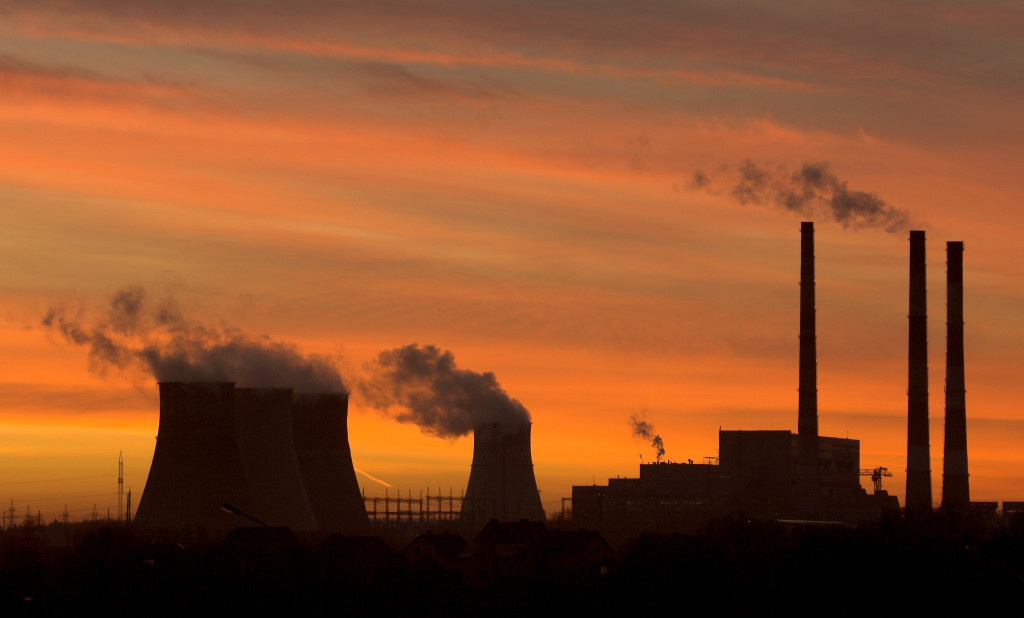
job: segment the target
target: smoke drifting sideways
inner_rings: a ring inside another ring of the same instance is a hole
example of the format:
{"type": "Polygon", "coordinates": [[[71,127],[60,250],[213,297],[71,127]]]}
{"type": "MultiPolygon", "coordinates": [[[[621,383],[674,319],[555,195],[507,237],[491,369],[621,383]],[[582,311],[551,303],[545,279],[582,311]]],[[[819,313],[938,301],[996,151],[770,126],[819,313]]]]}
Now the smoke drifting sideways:
{"type": "Polygon", "coordinates": [[[415,343],[381,352],[376,359],[365,366],[365,377],[360,381],[358,390],[369,406],[392,416],[400,422],[416,424],[425,434],[452,439],[463,436],[476,428],[496,423],[506,432],[518,430],[532,421],[528,410],[505,392],[491,372],[480,373],[458,368],[452,353],[432,345],[420,346],[415,343]]]}
{"type": "Polygon", "coordinates": [[[643,411],[639,414],[632,414],[629,421],[633,431],[633,437],[649,441],[651,446],[655,449],[656,455],[655,462],[660,462],[661,458],[665,455],[665,450],[663,441],[660,435],[656,435],[653,424],[646,421],[643,411]]]}
{"type": "Polygon", "coordinates": [[[748,158],[735,170],[724,168],[715,174],[699,169],[694,171],[685,186],[690,191],[702,190],[713,195],[727,193],[742,205],[753,204],[774,207],[810,218],[821,212],[847,229],[874,228],[897,234],[904,233],[912,227],[910,214],[906,211],[890,205],[873,193],[849,189],[846,182],[832,173],[828,162],[806,163],[797,171],[791,173],[783,165],[775,169],[760,167],[748,158]]]}
{"type": "Polygon", "coordinates": [[[223,325],[209,327],[187,318],[172,298],[152,305],[148,302],[146,291],[141,286],[131,286],[115,292],[102,315],[90,317],[84,309],[73,310],[63,305],[52,306],[42,319],[42,325],[74,345],[88,348],[89,370],[99,375],[106,375],[114,370],[133,376],[141,374],[154,377],[157,382],[233,382],[240,387],[294,388],[298,392],[323,393],[346,393],[347,389],[334,364],[328,357],[303,354],[295,344],[272,340],[267,337],[251,338],[240,330],[223,325]]]}

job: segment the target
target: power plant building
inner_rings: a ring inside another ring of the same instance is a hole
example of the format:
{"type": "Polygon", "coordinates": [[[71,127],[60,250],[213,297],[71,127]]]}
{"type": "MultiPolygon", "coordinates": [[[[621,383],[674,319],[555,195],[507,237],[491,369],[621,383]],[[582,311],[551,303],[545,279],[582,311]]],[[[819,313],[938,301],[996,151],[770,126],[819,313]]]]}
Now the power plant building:
{"type": "Polygon", "coordinates": [[[580,526],[599,530],[610,539],[624,539],[640,531],[680,532],[693,531],[698,525],[715,516],[742,514],[761,518],[859,521],[878,518],[883,510],[898,509],[898,501],[881,490],[869,496],[860,484],[860,442],[854,439],[818,436],[813,224],[805,221],[801,226],[801,256],[798,433],[784,430],[719,431],[719,458],[707,458],[704,464],[660,463],[641,465],[638,479],[610,479],[607,486],[574,486],[572,492],[573,522],[580,526]]]}

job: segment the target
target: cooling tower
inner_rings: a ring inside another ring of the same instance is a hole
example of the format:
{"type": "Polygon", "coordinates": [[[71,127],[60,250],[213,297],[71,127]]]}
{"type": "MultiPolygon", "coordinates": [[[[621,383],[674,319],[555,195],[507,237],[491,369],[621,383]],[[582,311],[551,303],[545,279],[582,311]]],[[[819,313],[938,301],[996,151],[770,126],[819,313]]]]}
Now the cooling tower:
{"type": "Polygon", "coordinates": [[[234,417],[234,385],[230,383],[159,383],[160,415],[157,442],[147,482],[136,513],[135,525],[151,529],[188,529],[221,535],[246,522],[238,516],[222,511],[221,506],[227,503],[245,511],[249,506],[245,500],[245,483],[237,445],[234,417]]]}
{"type": "Polygon", "coordinates": [[[963,242],[947,242],[947,334],[944,453],[943,470],[942,504],[944,508],[965,508],[970,504],[966,430],[966,421],[963,323],[963,242]]]}
{"type": "Polygon", "coordinates": [[[509,429],[502,424],[496,423],[482,425],[474,429],[474,452],[471,471],[459,521],[472,525],[481,525],[492,519],[507,521],[517,521],[524,519],[535,521],[544,521],[544,514],[534,473],[531,450],[531,424],[526,423],[516,428],[509,429]]]}
{"type": "Polygon", "coordinates": [[[799,339],[798,439],[798,471],[797,486],[799,503],[812,510],[817,507],[820,494],[818,428],[816,375],[816,326],[815,303],[814,238],[813,222],[801,222],[800,332],[799,339]]]}
{"type": "Polygon", "coordinates": [[[355,475],[349,442],[347,425],[348,395],[343,393],[296,394],[292,404],[292,416],[295,450],[307,497],[319,531],[323,533],[336,533],[344,535],[364,535],[370,532],[369,522],[355,475]]]}
{"type": "Polygon", "coordinates": [[[292,426],[292,389],[268,388],[236,389],[235,410],[236,430],[245,483],[248,506],[247,514],[275,527],[287,527],[295,531],[316,531],[316,523],[307,498],[295,451],[292,426]]]}
{"type": "Polygon", "coordinates": [[[930,462],[929,411],[927,343],[926,259],[924,231],[910,231],[908,372],[908,414],[907,471],[905,509],[922,511],[932,509],[932,496],[930,462]]]}

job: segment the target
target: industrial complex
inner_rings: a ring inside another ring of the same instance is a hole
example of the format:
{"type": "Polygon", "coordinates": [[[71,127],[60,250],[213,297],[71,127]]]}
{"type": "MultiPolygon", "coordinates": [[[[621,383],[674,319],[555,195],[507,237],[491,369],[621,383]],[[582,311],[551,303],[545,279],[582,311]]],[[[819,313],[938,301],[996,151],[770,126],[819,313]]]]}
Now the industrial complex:
{"type": "MultiPolygon", "coordinates": [[[[237,388],[231,383],[170,382],[160,384],[160,426],[152,467],[134,522],[139,529],[202,531],[220,537],[241,524],[286,527],[298,533],[368,535],[379,515],[376,498],[370,512],[356,482],[347,429],[347,393],[293,393],[291,389],[237,388]]],[[[695,463],[658,462],[640,465],[638,477],[609,479],[606,485],[580,485],[572,487],[572,526],[598,531],[610,539],[626,539],[645,532],[688,532],[714,517],[735,516],[786,521],[858,523],[877,520],[885,513],[899,510],[898,500],[880,488],[887,469],[862,470],[859,440],[818,435],[814,223],[801,224],[798,432],[783,430],[719,430],[718,456],[695,463]],[[869,495],[860,484],[864,475],[871,475],[876,489],[869,495]]],[[[474,427],[474,452],[466,491],[460,498],[436,496],[437,513],[447,524],[475,534],[491,521],[544,521],[531,453],[531,423],[526,420],[518,423],[484,423],[474,427]]],[[[924,231],[910,232],[908,372],[907,509],[924,511],[932,508],[928,431],[927,327],[924,231]]],[[[947,346],[945,435],[942,504],[947,509],[970,508],[967,460],[963,352],[962,242],[947,243],[947,346]]],[[[384,519],[413,522],[413,503],[419,504],[420,524],[431,507],[428,493],[426,510],[412,497],[385,501],[384,519]]]]}
{"type": "MultiPolygon", "coordinates": [[[[707,457],[704,462],[641,464],[638,478],[610,478],[607,485],[581,485],[572,487],[572,519],[578,526],[599,530],[610,539],[628,538],[642,532],[691,532],[711,518],[737,515],[786,521],[863,523],[899,509],[898,500],[880,488],[885,469],[861,470],[859,440],[818,435],[814,253],[813,222],[804,222],[801,227],[801,259],[798,432],[767,430],[719,430],[719,457],[707,457]],[[872,475],[876,490],[870,495],[860,486],[861,475],[872,475]]],[[[928,422],[927,333],[924,231],[910,232],[910,288],[909,299],[907,508],[918,511],[932,509],[928,422]]],[[[944,462],[942,508],[966,510],[972,507],[969,495],[966,436],[963,339],[962,242],[948,242],[947,247],[947,343],[944,462]]]]}

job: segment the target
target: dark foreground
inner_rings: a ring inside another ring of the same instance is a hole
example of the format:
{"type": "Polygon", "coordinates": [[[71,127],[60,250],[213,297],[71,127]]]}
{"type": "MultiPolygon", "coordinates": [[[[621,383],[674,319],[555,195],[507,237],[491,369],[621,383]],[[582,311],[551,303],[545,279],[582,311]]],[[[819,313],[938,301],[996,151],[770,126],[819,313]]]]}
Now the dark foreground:
{"type": "Polygon", "coordinates": [[[1024,595],[1024,518],[984,527],[938,516],[910,522],[898,517],[862,529],[784,525],[772,522],[716,520],[694,535],[644,536],[624,548],[602,569],[565,569],[538,556],[483,583],[456,562],[414,561],[394,550],[381,555],[334,538],[306,545],[268,536],[231,544],[155,544],[143,542],[133,530],[113,525],[84,527],[69,532],[67,547],[45,547],[42,528],[0,532],[0,615],[115,615],[130,612],[140,615],[261,615],[277,610],[313,615],[437,616],[608,615],[713,612],[715,616],[778,613],[804,616],[891,615],[922,612],[987,611],[1003,607],[1018,611],[1024,595]]]}

